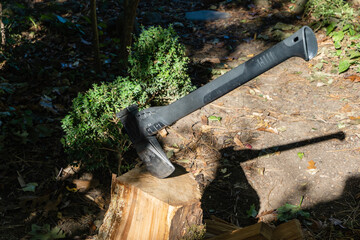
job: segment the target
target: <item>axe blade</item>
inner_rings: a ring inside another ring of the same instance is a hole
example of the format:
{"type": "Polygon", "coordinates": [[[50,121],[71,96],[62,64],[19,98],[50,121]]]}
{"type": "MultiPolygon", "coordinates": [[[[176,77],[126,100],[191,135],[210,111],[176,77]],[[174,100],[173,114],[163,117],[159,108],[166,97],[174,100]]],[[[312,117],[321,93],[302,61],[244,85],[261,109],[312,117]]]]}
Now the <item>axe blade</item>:
{"type": "Polygon", "coordinates": [[[138,107],[136,105],[132,105],[117,113],[117,117],[121,119],[120,120],[124,127],[140,158],[145,164],[148,171],[154,176],[158,178],[163,178],[167,177],[174,172],[175,168],[167,157],[158,141],[155,136],[145,135],[140,123],[141,119],[138,119],[137,115],[138,111],[138,107]]]}
{"type": "Polygon", "coordinates": [[[143,141],[135,145],[136,150],[140,158],[145,164],[148,171],[154,176],[158,178],[166,178],[174,172],[175,168],[167,157],[158,141],[155,136],[146,137],[143,141]]]}

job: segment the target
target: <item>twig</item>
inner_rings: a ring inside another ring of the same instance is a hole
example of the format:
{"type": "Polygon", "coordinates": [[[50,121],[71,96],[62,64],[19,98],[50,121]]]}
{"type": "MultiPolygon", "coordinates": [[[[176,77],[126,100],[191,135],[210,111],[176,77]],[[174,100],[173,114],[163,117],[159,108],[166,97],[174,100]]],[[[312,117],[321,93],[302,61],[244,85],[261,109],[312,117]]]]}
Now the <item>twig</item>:
{"type": "Polygon", "coordinates": [[[3,14],[2,3],[0,3],[0,25],[1,39],[1,43],[4,47],[6,43],[5,31],[5,27],[3,22],[2,19],[3,14]]]}

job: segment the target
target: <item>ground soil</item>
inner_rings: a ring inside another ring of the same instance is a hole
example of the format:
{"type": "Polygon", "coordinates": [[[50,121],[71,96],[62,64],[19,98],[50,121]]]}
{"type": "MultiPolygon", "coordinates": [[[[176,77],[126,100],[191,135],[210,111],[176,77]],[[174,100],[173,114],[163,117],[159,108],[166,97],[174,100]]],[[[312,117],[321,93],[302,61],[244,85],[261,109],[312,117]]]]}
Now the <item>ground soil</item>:
{"type": "MultiPolygon", "coordinates": [[[[309,239],[330,239],[348,234],[354,238],[359,231],[360,171],[359,155],[360,147],[360,124],[359,83],[350,80],[349,76],[358,76],[354,69],[340,75],[333,70],[337,60],[330,54],[334,51],[331,39],[321,30],[316,32],[319,47],[318,56],[308,62],[296,57],[288,60],[215,101],[185,117],[166,129],[167,134],[158,137],[173,162],[193,173],[203,191],[202,207],[204,211],[204,219],[214,215],[227,221],[243,227],[260,220],[276,224],[276,215],[273,210],[287,203],[296,205],[303,199],[301,208],[311,214],[311,220],[302,221],[304,232],[309,239]],[[252,205],[258,214],[257,218],[249,216],[248,211],[252,205]],[[340,220],[342,224],[337,224],[336,220],[340,220]]],[[[152,1],[141,1],[139,5],[138,23],[147,26],[151,24],[146,20],[147,13],[152,12],[154,24],[166,26],[172,22],[186,48],[191,61],[190,71],[194,84],[199,87],[251,58],[279,41],[279,35],[274,33],[276,24],[282,23],[290,27],[280,31],[285,35],[312,21],[292,14],[288,4],[275,0],[271,10],[257,8],[249,1],[174,1],[158,1],[155,9],[152,1]],[[230,13],[231,18],[207,22],[192,22],[184,18],[185,12],[209,9],[230,13]]],[[[93,190],[85,193],[72,193],[72,180],[54,181],[59,168],[66,168],[60,142],[61,130],[58,115],[53,124],[57,132],[42,145],[25,147],[18,151],[13,150],[6,158],[8,162],[0,175],[4,183],[0,187],[3,192],[1,208],[1,239],[29,238],[30,224],[41,222],[59,226],[71,235],[91,238],[101,222],[108,200],[110,177],[108,172],[91,177],[93,190]],[[43,190],[40,195],[28,195],[17,188],[20,176],[41,184],[38,188],[43,190]]],[[[61,101],[67,106],[77,90],[73,90],[61,101]]],[[[86,181],[86,175],[74,175],[86,181]]],[[[35,92],[42,87],[34,85],[35,92]]]]}

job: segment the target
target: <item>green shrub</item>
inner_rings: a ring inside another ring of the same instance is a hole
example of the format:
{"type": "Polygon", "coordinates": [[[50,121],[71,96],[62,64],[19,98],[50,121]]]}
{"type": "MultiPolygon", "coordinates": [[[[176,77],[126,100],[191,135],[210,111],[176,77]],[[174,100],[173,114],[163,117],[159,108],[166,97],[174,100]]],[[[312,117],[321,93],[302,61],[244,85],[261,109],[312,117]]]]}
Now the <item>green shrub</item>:
{"type": "Polygon", "coordinates": [[[317,23],[325,26],[335,21],[337,22],[341,22],[343,25],[351,23],[354,19],[354,10],[346,1],[342,0],[308,0],[306,7],[306,12],[316,18],[317,23]]]}
{"type": "Polygon", "coordinates": [[[115,113],[128,106],[137,102],[136,98],[141,105],[144,101],[138,96],[141,96],[141,87],[128,79],[120,77],[112,83],[103,83],[99,85],[93,85],[93,88],[83,94],[80,93],[73,101],[72,109],[66,117],[62,121],[62,125],[65,135],[62,141],[66,151],[70,156],[74,160],[82,161],[90,171],[102,167],[107,166],[109,157],[115,153],[121,153],[127,150],[129,143],[126,137],[121,131],[121,125],[115,115],[115,113]]]}
{"type": "Polygon", "coordinates": [[[127,150],[130,144],[126,135],[122,133],[122,125],[116,117],[115,113],[132,104],[137,103],[140,108],[150,105],[159,105],[176,99],[193,89],[186,70],[188,60],[185,56],[184,46],[180,45],[172,28],[166,29],[159,27],[143,31],[133,48],[129,58],[129,78],[120,77],[111,83],[96,84],[84,94],[80,94],[74,99],[72,108],[68,115],[62,120],[62,125],[65,135],[62,140],[65,150],[73,161],[82,162],[90,171],[98,168],[107,166],[114,153],[120,156],[127,150]]]}
{"type": "Polygon", "coordinates": [[[190,79],[187,73],[187,66],[189,62],[189,58],[185,56],[185,49],[183,45],[179,43],[178,36],[172,27],[165,29],[161,27],[151,27],[146,30],[143,29],[142,33],[131,48],[129,59],[129,73],[132,79],[141,85],[151,101],[153,105],[161,105],[175,100],[185,95],[195,88],[191,85],[190,79]]]}
{"type": "Polygon", "coordinates": [[[326,31],[327,35],[331,36],[336,50],[335,55],[339,60],[337,67],[337,72],[342,73],[348,70],[353,65],[358,66],[356,71],[360,72],[360,46],[359,42],[360,36],[360,25],[357,19],[360,13],[353,8],[345,0],[308,0],[306,7],[306,12],[316,19],[317,28],[326,27],[326,31]]]}

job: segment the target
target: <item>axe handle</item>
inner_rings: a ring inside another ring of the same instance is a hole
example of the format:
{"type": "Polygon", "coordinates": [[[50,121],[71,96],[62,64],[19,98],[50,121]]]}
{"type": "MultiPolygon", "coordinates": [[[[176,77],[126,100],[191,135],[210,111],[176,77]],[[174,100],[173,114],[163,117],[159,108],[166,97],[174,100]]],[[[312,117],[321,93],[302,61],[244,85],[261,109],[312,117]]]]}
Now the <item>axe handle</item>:
{"type": "Polygon", "coordinates": [[[300,57],[307,61],[316,56],[317,50],[317,43],[316,38],[312,30],[309,27],[305,26],[291,36],[265,51],[221,76],[173,103],[167,106],[160,108],[157,116],[162,120],[165,125],[170,125],[180,119],[194,111],[204,106],[254,78],[279,64],[292,57],[300,57]]]}

